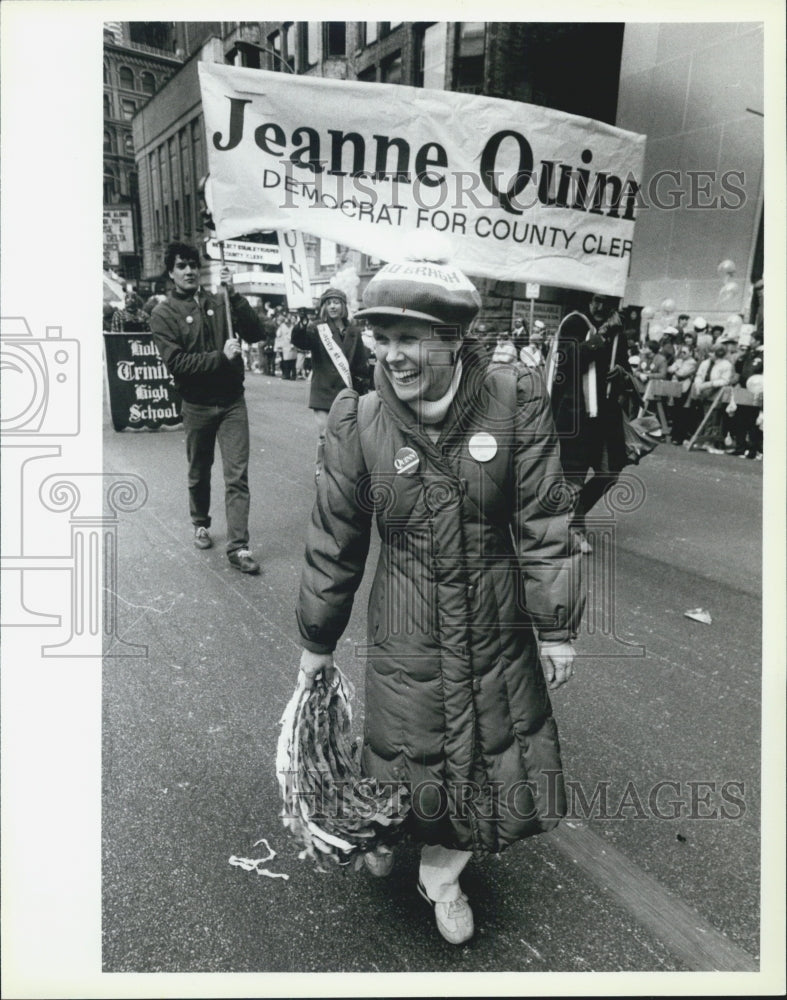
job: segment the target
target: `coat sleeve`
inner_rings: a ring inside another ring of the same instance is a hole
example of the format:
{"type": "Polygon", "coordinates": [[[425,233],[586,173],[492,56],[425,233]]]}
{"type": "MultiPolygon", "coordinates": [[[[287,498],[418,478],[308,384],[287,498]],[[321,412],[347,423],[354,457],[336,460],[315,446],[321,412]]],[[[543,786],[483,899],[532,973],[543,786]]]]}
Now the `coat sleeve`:
{"type": "Polygon", "coordinates": [[[307,323],[297,323],[292,327],[291,338],[292,345],[299,350],[310,351],[315,349],[315,341],[319,339],[318,333],[315,327],[307,323]]]}
{"type": "Polygon", "coordinates": [[[177,316],[167,308],[166,303],[162,303],[151,315],[150,326],[156,348],[170,373],[175,376],[186,376],[211,373],[230,363],[221,351],[189,352],[184,349],[177,316]]]}
{"type": "Polygon", "coordinates": [[[362,498],[369,493],[362,487],[367,474],[361,447],[357,420],[358,394],[348,389],[338,395],[330,411],[326,433],[323,466],[318,482],[317,495],[307,532],[305,556],[296,615],[304,647],[315,653],[327,653],[333,651],[349,620],[355,593],[361,582],[370,544],[372,509],[362,498]]]}
{"type": "Polygon", "coordinates": [[[572,510],[572,496],[563,474],[559,454],[559,446],[543,378],[539,372],[531,369],[520,373],[518,378],[514,452],[515,497],[512,524],[518,559],[524,583],[525,603],[540,638],[554,641],[576,638],[585,600],[581,577],[581,559],[577,541],[569,527],[572,510]]]}
{"type": "Polygon", "coordinates": [[[234,329],[242,339],[249,343],[256,343],[265,338],[265,326],[245,297],[234,291],[230,291],[229,299],[234,329]]]}

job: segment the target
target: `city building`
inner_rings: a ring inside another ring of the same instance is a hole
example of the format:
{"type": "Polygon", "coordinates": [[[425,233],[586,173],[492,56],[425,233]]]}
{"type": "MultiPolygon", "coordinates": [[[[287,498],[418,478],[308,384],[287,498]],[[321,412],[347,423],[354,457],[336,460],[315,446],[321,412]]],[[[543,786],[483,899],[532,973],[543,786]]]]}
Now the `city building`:
{"type": "Polygon", "coordinates": [[[104,28],[103,69],[103,197],[104,219],[104,263],[123,278],[138,279],[141,275],[141,250],[142,238],[137,169],[135,160],[131,121],[136,113],[166,82],[181,67],[183,51],[173,24],[138,22],[106,22],[104,28]]]}
{"type": "MultiPolygon", "coordinates": [[[[686,202],[676,211],[647,208],[639,211],[626,304],[657,309],[670,298],[679,310],[719,318],[746,309],[761,258],[762,119],[762,29],[756,24],[727,25],[515,22],[227,22],[178,26],[186,60],[175,76],[134,116],[133,132],[141,205],[143,275],[150,279],[162,275],[165,244],[177,238],[199,243],[208,237],[199,208],[199,181],[208,172],[196,66],[201,59],[272,71],[459,91],[525,101],[649,134],[644,189],[665,165],[678,172],[682,184],[693,184],[689,171],[745,169],[745,210],[704,213],[698,230],[699,213],[686,202]],[[725,258],[736,262],[737,279],[726,278],[723,301],[717,266],[725,258]],[[722,52],[732,38],[736,55],[722,52]]],[[[508,327],[515,312],[542,318],[553,328],[571,301],[570,291],[541,285],[532,312],[524,283],[477,279],[484,301],[483,319],[497,328],[508,327]]],[[[361,290],[381,262],[370,255],[305,235],[315,295],[326,287],[338,269],[349,264],[358,272],[361,290]]],[[[216,275],[215,265],[207,265],[206,275],[216,275]]]]}

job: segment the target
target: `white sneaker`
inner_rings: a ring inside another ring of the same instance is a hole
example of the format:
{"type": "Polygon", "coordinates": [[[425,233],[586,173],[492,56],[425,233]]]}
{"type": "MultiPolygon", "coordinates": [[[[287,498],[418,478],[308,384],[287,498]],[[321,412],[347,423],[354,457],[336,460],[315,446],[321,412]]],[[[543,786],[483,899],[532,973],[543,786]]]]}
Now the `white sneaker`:
{"type": "Polygon", "coordinates": [[[456,945],[464,943],[474,935],[474,924],[472,911],[466,895],[462,893],[455,899],[448,902],[433,901],[429,897],[419,879],[417,886],[419,894],[433,907],[437,928],[446,941],[456,945]]]}

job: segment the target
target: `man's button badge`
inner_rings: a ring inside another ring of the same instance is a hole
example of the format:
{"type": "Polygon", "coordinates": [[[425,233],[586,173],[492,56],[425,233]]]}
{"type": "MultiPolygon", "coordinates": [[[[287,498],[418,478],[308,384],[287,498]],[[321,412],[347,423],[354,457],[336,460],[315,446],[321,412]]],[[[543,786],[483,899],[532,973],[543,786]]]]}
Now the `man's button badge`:
{"type": "Polygon", "coordinates": [[[193,317],[190,315],[186,317],[186,321],[188,325],[189,324],[193,323],[193,317]]]}
{"type": "Polygon", "coordinates": [[[418,455],[411,447],[404,447],[399,449],[394,457],[394,463],[396,474],[412,474],[417,470],[420,460],[418,455]]]}
{"type": "Polygon", "coordinates": [[[494,458],[498,449],[497,441],[492,435],[486,432],[480,432],[473,435],[470,439],[468,446],[469,452],[472,458],[479,462],[487,462],[494,458]]]}
{"type": "Polygon", "coordinates": [[[212,316],[214,315],[214,311],[210,308],[206,310],[208,316],[212,316]]]}

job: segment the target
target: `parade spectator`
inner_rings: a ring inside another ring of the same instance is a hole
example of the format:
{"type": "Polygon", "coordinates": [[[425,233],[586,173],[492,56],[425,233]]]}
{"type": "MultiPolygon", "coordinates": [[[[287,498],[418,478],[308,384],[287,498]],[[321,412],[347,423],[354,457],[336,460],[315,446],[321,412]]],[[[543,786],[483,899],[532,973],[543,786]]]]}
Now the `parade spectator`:
{"type": "Polygon", "coordinates": [[[521,349],[519,354],[519,358],[522,363],[528,367],[544,369],[546,358],[544,351],[545,346],[544,329],[544,324],[539,321],[535,321],[529,340],[529,344],[524,345],[521,349]]]}
{"type": "Polygon", "coordinates": [[[627,386],[629,375],[627,346],[617,308],[619,300],[608,295],[590,294],[582,309],[571,313],[562,321],[558,333],[557,365],[551,393],[552,407],[559,438],[563,471],[576,492],[576,506],[573,524],[580,534],[583,552],[592,551],[585,530],[585,516],[616,481],[627,460],[623,431],[623,412],[620,398],[627,386]]]}
{"type": "MultiPolygon", "coordinates": [[[[355,392],[341,392],[331,411],[326,434],[324,469],[308,529],[297,616],[304,649],[300,666],[308,686],[318,673],[333,674],[333,653],[348,622],[355,593],[363,576],[375,520],[383,543],[368,609],[369,656],[366,664],[364,742],[360,756],[363,773],[380,782],[410,788],[412,806],[401,828],[421,848],[417,890],[432,908],[440,935],[459,946],[474,934],[473,912],[458,879],[472,855],[497,854],[515,842],[553,827],[565,809],[557,734],[548,694],[572,677],[575,636],[582,607],[578,554],[572,552],[569,502],[562,485],[557,443],[544,382],[522,367],[490,365],[482,344],[464,335],[481,300],[464,274],[449,265],[430,263],[428,282],[421,261],[384,266],[365,288],[363,314],[374,322],[377,359],[375,391],[360,400],[355,392]],[[548,801],[553,802],[551,818],[543,814],[548,801]]],[[[377,877],[389,875],[395,862],[390,847],[363,854],[367,869],[377,877]]]]}
{"type": "Polygon", "coordinates": [[[693,338],[691,333],[684,338],[684,344],[678,348],[677,357],[668,369],[668,374],[671,380],[681,383],[681,396],[673,399],[669,408],[671,428],[671,439],[674,444],[682,444],[687,435],[690,414],[689,405],[692,382],[697,370],[698,362],[693,353],[693,338]]]}
{"type": "Polygon", "coordinates": [[[655,351],[652,346],[649,350],[650,357],[645,366],[641,371],[641,380],[645,382],[656,380],[666,380],[668,377],[668,370],[670,362],[663,342],[657,346],[655,351]]]}
{"type": "MultiPolygon", "coordinates": [[[[702,411],[712,400],[719,389],[731,384],[735,375],[732,363],[727,356],[727,347],[722,344],[715,346],[710,354],[698,367],[694,382],[694,396],[702,411]]],[[[717,406],[707,432],[710,441],[705,450],[714,454],[724,454],[725,429],[721,409],[717,406]]]]}
{"type": "Polygon", "coordinates": [[[510,333],[506,332],[501,332],[497,338],[496,345],[491,359],[493,363],[500,364],[515,364],[518,359],[518,353],[513,341],[510,333]]]}
{"type": "MultiPolygon", "coordinates": [[[[754,326],[746,324],[742,329],[739,339],[739,353],[733,364],[740,384],[749,391],[759,389],[764,367],[759,335],[754,326]]],[[[738,404],[732,415],[732,426],[731,431],[734,442],[733,455],[754,459],[762,450],[762,431],[757,425],[761,410],[760,406],[754,405],[738,404]]]]}
{"type": "MultiPolygon", "coordinates": [[[[218,440],[223,465],[227,530],[226,552],[231,566],[245,573],[259,573],[259,565],[250,552],[248,525],[250,496],[248,486],[249,428],[244,393],[244,373],[240,342],[228,329],[224,303],[219,298],[199,288],[199,251],[181,242],[168,245],[164,262],[174,287],[166,300],[154,309],[150,321],[154,342],[183,399],[182,412],[187,451],[189,504],[196,548],[211,548],[210,485],[215,446],[218,440]]],[[[247,341],[259,341],[264,335],[263,326],[248,302],[231,288],[232,272],[224,266],[220,275],[230,302],[234,332],[247,341]]]]}
{"type": "Polygon", "coordinates": [[[528,329],[522,316],[518,315],[514,317],[511,333],[511,340],[515,342],[521,340],[523,346],[528,340],[528,329]]]}
{"type": "Polygon", "coordinates": [[[675,345],[676,341],[679,337],[679,332],[677,327],[669,326],[664,328],[659,346],[662,354],[666,357],[668,365],[674,361],[676,352],[675,345]]]}
{"type": "Polygon", "coordinates": [[[709,326],[704,317],[700,316],[695,318],[693,325],[697,349],[706,352],[710,351],[713,344],[713,337],[710,331],[709,326]]]}
{"type": "Polygon", "coordinates": [[[318,432],[318,442],[314,477],[320,478],[328,414],[335,398],[343,388],[352,388],[364,393],[368,388],[368,358],[359,327],[350,321],[345,293],[340,289],[329,287],[320,298],[318,323],[310,324],[304,309],[300,312],[298,322],[292,327],[292,343],[296,348],[311,352],[312,373],[308,406],[313,410],[318,432]]]}
{"type": "Polygon", "coordinates": [[[686,334],[690,319],[689,314],[682,313],[678,316],[677,323],[677,328],[679,336],[682,339],[686,334]]]}
{"type": "Polygon", "coordinates": [[[295,367],[299,349],[292,342],[292,333],[294,326],[287,313],[283,311],[280,315],[280,320],[276,332],[274,347],[281,359],[281,377],[285,380],[296,380],[297,377],[295,367]]]}
{"type": "Polygon", "coordinates": [[[112,315],[111,326],[112,332],[147,332],[150,328],[148,315],[144,312],[142,298],[134,292],[126,293],[124,308],[116,310],[112,315]]]}

